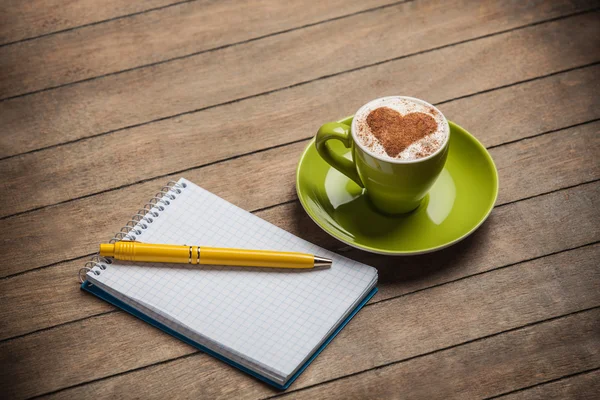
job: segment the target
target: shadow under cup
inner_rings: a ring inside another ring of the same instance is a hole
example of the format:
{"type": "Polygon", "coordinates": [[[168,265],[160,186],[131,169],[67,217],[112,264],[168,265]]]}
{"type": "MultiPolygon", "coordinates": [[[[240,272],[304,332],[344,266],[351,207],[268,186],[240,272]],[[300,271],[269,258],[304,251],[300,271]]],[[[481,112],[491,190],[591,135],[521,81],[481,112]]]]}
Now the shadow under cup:
{"type": "Polygon", "coordinates": [[[366,151],[357,144],[351,132],[353,116],[337,122],[325,124],[319,129],[315,142],[319,154],[325,161],[365,189],[369,199],[378,210],[387,214],[400,214],[412,211],[418,207],[423,199],[429,191],[442,171],[447,158],[449,146],[449,134],[441,148],[432,155],[415,160],[406,161],[402,160],[388,160],[380,158],[366,151]],[[330,138],[341,141],[346,147],[351,149],[352,160],[340,156],[329,148],[327,142],[330,138]]]}

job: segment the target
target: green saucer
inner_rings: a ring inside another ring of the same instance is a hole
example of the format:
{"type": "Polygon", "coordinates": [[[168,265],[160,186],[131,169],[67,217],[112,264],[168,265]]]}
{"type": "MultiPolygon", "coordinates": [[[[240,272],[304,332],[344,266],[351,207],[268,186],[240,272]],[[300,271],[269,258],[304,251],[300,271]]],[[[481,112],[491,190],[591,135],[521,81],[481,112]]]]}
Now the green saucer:
{"type": "MultiPolygon", "coordinates": [[[[351,246],[374,253],[393,255],[411,255],[422,254],[442,249],[458,242],[474,232],[485,220],[491,212],[498,194],[498,175],[493,160],[483,145],[464,129],[450,122],[451,132],[448,158],[442,173],[420,206],[413,212],[397,216],[389,216],[376,211],[360,187],[326,163],[317,153],[313,138],[302,155],[297,168],[296,185],[297,193],[303,207],[316,224],[334,237],[351,246]]],[[[331,149],[350,159],[349,151],[339,141],[330,141],[331,149]]],[[[338,122],[351,124],[352,116],[338,122]]]]}

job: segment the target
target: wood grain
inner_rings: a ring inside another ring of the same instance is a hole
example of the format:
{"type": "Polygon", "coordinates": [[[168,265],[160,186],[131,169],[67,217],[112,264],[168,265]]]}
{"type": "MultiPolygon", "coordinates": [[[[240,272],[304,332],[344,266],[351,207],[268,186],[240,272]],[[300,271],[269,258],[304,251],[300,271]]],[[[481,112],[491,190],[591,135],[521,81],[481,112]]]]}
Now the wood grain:
{"type": "MultiPolygon", "coordinates": [[[[381,95],[382,90],[407,93],[436,102],[444,101],[515,82],[524,77],[520,71],[526,69],[531,78],[594,61],[598,55],[592,50],[568,45],[578,40],[600,47],[600,40],[587,40],[593,31],[600,29],[590,15],[575,17],[404,59],[280,92],[168,120],[0,161],[0,173],[4,178],[0,196],[7,197],[17,196],[21,201],[8,203],[0,211],[0,215],[7,215],[136,182],[161,174],[170,173],[311,136],[322,122],[349,114],[362,103],[381,95]],[[448,67],[442,74],[438,67],[443,61],[448,67]],[[327,93],[335,93],[339,96],[334,102],[327,93]],[[405,70],[416,71],[407,78],[405,70]],[[513,51],[516,57],[502,57],[513,51]]],[[[555,128],[586,121],[599,115],[597,70],[587,69],[564,77],[546,90],[562,90],[569,99],[564,101],[550,98],[533,98],[524,95],[530,86],[525,86],[502,104],[495,104],[501,111],[513,108],[511,103],[530,106],[538,117],[521,124],[522,130],[504,129],[512,119],[510,114],[499,114],[492,106],[482,109],[475,99],[461,103],[443,105],[448,117],[469,128],[489,146],[524,137],[524,132],[542,133],[551,122],[555,128]],[[471,122],[488,120],[483,129],[471,122]],[[564,122],[555,126],[557,111],[564,122]]],[[[481,101],[490,101],[494,94],[488,93],[481,101]]]]}
{"type": "Polygon", "coordinates": [[[467,399],[484,398],[559,377],[570,373],[600,366],[600,310],[594,310],[529,327],[409,361],[381,368],[298,392],[282,396],[281,399],[364,399],[368,398],[437,399],[467,399]]]}
{"type": "MultiPolygon", "coordinates": [[[[498,204],[509,202],[566,186],[577,184],[600,177],[600,167],[595,161],[600,145],[597,133],[600,127],[600,122],[565,130],[492,149],[491,153],[499,168],[502,189],[498,204]],[[556,153],[547,151],[550,145],[570,150],[556,153]],[[580,165],[591,165],[586,171],[581,171],[580,165]]],[[[75,279],[75,272],[86,262],[87,258],[79,258],[74,261],[61,264],[42,270],[0,281],[0,304],[5,305],[0,307],[0,340],[107,311],[113,309],[103,302],[99,302],[79,291],[75,279]],[[34,292],[27,289],[31,286],[40,288],[34,292]],[[10,308],[9,304],[20,304],[10,308]]],[[[238,195],[243,203],[243,193],[269,192],[270,182],[277,177],[286,182],[293,181],[296,158],[306,143],[298,144],[202,169],[204,178],[210,182],[209,177],[214,177],[214,183],[208,185],[208,189],[226,197],[238,195]],[[235,180],[230,180],[227,170],[245,171],[249,174],[234,174],[235,180]],[[246,187],[250,176],[257,177],[252,181],[256,191],[246,187]],[[265,170],[264,165],[275,166],[265,170]]],[[[110,218],[114,214],[126,213],[128,207],[118,207],[94,214],[92,206],[99,203],[97,199],[86,199],[81,203],[91,203],[88,219],[72,231],[64,230],[61,235],[51,235],[51,230],[75,212],[72,207],[66,207],[66,212],[59,212],[57,207],[44,217],[47,228],[32,234],[28,228],[37,220],[22,220],[19,224],[11,225],[9,230],[17,230],[22,233],[13,233],[21,247],[11,246],[7,254],[9,260],[19,256],[18,249],[35,248],[36,243],[44,248],[56,248],[48,253],[55,258],[58,253],[55,242],[62,237],[69,238],[70,244],[63,247],[70,253],[63,253],[63,257],[70,258],[77,255],[76,251],[93,251],[98,242],[107,240],[110,232],[103,232],[110,224],[94,229],[95,225],[102,225],[100,219],[110,218]]],[[[450,252],[445,252],[441,257],[418,258],[413,262],[406,263],[404,270],[416,270],[425,266],[440,265],[450,252]]],[[[292,185],[280,185],[287,189],[270,195],[271,200],[277,193],[282,199],[295,198],[292,185]]],[[[491,263],[489,255],[484,255],[478,261],[487,268],[500,267],[499,261],[491,263]]],[[[551,235],[552,225],[539,227],[538,235],[551,235]]],[[[583,236],[581,240],[595,240],[595,236],[583,236]]],[[[284,221],[279,224],[284,227],[292,221],[284,221]]],[[[521,252],[516,256],[527,257],[527,253],[521,252]]],[[[493,231],[500,228],[495,225],[489,228],[493,231]]],[[[330,241],[334,249],[340,245],[330,241]]],[[[532,241],[527,245],[535,246],[538,242],[532,241]]],[[[577,228],[577,218],[571,227],[577,228]]],[[[80,204],[77,209],[87,209],[80,204]]],[[[314,227],[309,231],[314,234],[314,227]]]]}
{"type": "MultiPolygon", "coordinates": [[[[177,179],[179,174],[152,180],[111,192],[9,218],[4,221],[5,227],[0,233],[0,239],[12,245],[3,250],[5,258],[11,260],[0,271],[4,276],[94,252],[98,243],[111,237],[157,189],[170,179],[177,179]]],[[[442,110],[462,124],[461,111],[473,108],[480,97],[489,110],[499,111],[506,116],[502,124],[489,125],[490,113],[480,113],[478,119],[468,111],[467,127],[485,143],[497,143],[499,137],[506,139],[518,139],[520,135],[528,136],[600,116],[596,91],[599,85],[589,84],[600,68],[599,66],[579,70],[469,98],[461,99],[441,106],[442,110]],[[543,122],[532,122],[529,118],[533,113],[542,116],[543,122]],[[543,93],[542,97],[521,96],[525,92],[543,93]],[[536,127],[541,131],[530,131],[536,127]]],[[[296,162],[306,144],[303,142],[200,168],[185,171],[184,176],[240,207],[251,210],[270,206],[297,198],[293,185],[296,162]],[[273,181],[284,179],[289,184],[273,185],[273,181]],[[239,172],[231,174],[232,169],[239,172]]],[[[510,168],[501,175],[503,189],[500,193],[500,201],[511,201],[552,190],[598,178],[598,164],[593,162],[597,141],[589,137],[596,124],[575,132],[584,132],[583,136],[575,134],[573,143],[567,146],[579,149],[579,154],[561,153],[557,156],[566,168],[554,168],[552,159],[541,149],[516,146],[520,158],[511,161],[511,152],[493,150],[492,155],[500,157],[497,161],[499,168],[510,168]],[[531,185],[521,188],[517,176],[527,179],[545,173],[545,179],[531,180],[531,185]],[[527,165],[529,153],[535,154],[540,165],[527,165]],[[511,167],[512,163],[531,173],[525,175],[511,167]],[[579,160],[591,166],[583,170],[576,165],[579,160]],[[504,179],[509,179],[508,187],[504,190],[504,179]]]]}
{"type": "MultiPolygon", "coordinates": [[[[411,2],[271,37],[261,40],[163,64],[135,70],[0,103],[0,123],[6,134],[0,137],[0,156],[5,156],[148,122],[281,88],[377,62],[506,30],[591,7],[587,0],[544,2],[499,2],[491,0],[483,2],[452,0],[444,3],[429,1],[411,2]],[[411,32],[411,40],[399,40],[407,31],[411,32]],[[338,56],[350,52],[351,56],[338,56]]],[[[595,54],[596,47],[587,48],[597,35],[597,13],[589,15],[592,25],[577,25],[577,29],[589,30],[585,40],[572,47],[575,59],[595,54]]],[[[547,46],[547,41],[562,40],[560,35],[550,32],[548,38],[539,42],[540,50],[547,46]]],[[[355,90],[354,98],[358,105],[347,110],[355,110],[366,98],[357,98],[355,90]]],[[[519,76],[528,75],[525,69],[518,71],[519,76]]],[[[230,116],[222,121],[235,120],[235,114],[230,116]]]]}
{"type": "Polygon", "coordinates": [[[187,2],[159,10],[38,39],[0,48],[0,70],[3,76],[0,80],[0,92],[3,97],[8,97],[167,60],[306,25],[354,13],[393,2],[389,0],[348,1],[340,0],[313,3],[307,7],[307,1],[282,2],[275,0],[248,1],[228,0],[219,2],[199,1],[187,2]]]}
{"type": "MultiPolygon", "coordinates": [[[[371,305],[364,308],[292,386],[293,390],[462,343],[505,330],[587,308],[600,305],[600,293],[593,289],[599,284],[600,277],[593,259],[598,256],[599,246],[592,246],[481,275],[411,295],[371,305]]],[[[20,361],[0,372],[3,392],[21,397],[38,394],[191,353],[194,349],[138,320],[123,313],[113,313],[0,344],[0,354],[4,366],[11,359],[20,361]],[[64,365],[79,365],[77,376],[48,366],[59,361],[64,365]],[[43,345],[48,350],[40,354],[30,351],[43,345]],[[155,351],[140,351],[142,347],[155,351]],[[142,337],[148,344],[140,343],[142,337]]],[[[191,397],[215,398],[236,392],[238,398],[254,399],[276,394],[275,390],[236,370],[201,353],[184,360],[188,368],[175,365],[167,365],[117,377],[80,388],[79,394],[65,392],[65,397],[110,397],[117,393],[160,397],[184,387],[191,397]],[[200,368],[189,368],[194,359],[202,359],[200,368]]]]}
{"type": "Polygon", "coordinates": [[[0,323],[1,340],[36,330],[47,328],[63,323],[113,310],[112,306],[107,303],[98,301],[91,301],[90,296],[81,290],[75,276],[76,273],[90,257],[83,257],[44,270],[36,271],[7,280],[0,281],[0,316],[5,318],[0,323]]]}
{"type": "Polygon", "coordinates": [[[545,384],[519,392],[499,397],[497,399],[506,400],[560,400],[567,399],[594,400],[598,399],[600,392],[600,371],[597,370],[592,372],[586,373],[545,384]]]}
{"type": "Polygon", "coordinates": [[[0,45],[63,30],[143,11],[177,2],[179,0],[138,0],[134,1],[128,0],[71,0],[67,2],[59,0],[3,0],[0,4],[0,45]]]}

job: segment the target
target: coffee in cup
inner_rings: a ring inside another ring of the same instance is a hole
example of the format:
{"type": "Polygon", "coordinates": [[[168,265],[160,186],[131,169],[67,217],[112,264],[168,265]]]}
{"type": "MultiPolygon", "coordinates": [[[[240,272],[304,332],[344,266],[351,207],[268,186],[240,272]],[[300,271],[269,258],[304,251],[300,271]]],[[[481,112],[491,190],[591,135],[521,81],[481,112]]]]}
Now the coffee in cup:
{"type": "Polygon", "coordinates": [[[355,136],[358,142],[364,148],[378,157],[393,160],[415,160],[429,156],[437,152],[446,141],[449,134],[449,127],[443,115],[436,109],[422,102],[415,99],[404,97],[387,97],[375,100],[362,107],[354,116],[355,136]]]}

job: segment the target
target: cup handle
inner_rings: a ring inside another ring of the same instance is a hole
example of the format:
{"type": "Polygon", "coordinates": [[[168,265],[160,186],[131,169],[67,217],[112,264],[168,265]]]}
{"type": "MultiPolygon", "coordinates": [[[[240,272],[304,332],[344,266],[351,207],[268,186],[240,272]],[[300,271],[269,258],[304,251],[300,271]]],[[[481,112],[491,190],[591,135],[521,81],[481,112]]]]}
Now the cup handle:
{"type": "Polygon", "coordinates": [[[315,143],[317,151],[324,160],[334,168],[349,178],[360,186],[365,188],[357,172],[354,159],[350,160],[332,151],[326,144],[328,140],[333,139],[341,141],[346,148],[351,148],[350,126],[344,124],[335,122],[331,122],[321,126],[317,133],[315,143]]]}

